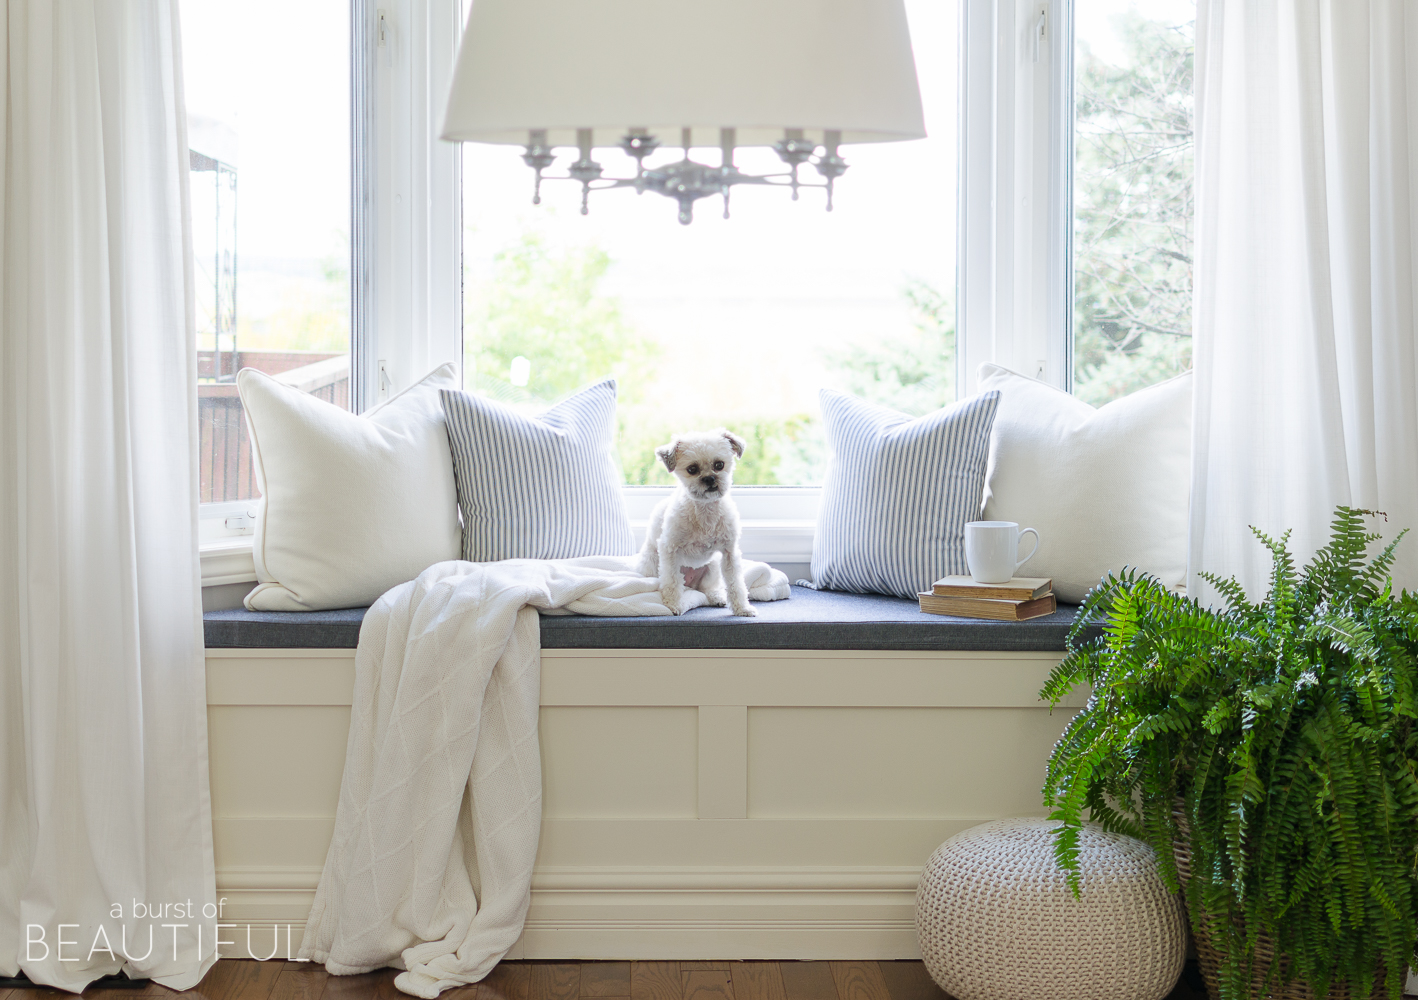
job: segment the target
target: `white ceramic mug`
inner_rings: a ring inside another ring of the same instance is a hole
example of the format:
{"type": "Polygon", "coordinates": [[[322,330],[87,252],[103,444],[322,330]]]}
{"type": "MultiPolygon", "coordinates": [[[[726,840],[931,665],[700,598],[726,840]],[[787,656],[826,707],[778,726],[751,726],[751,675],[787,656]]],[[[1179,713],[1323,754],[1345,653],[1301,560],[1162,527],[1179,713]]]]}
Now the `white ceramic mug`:
{"type": "Polygon", "coordinates": [[[1032,528],[1020,529],[1016,522],[998,521],[976,521],[965,524],[965,552],[967,565],[973,581],[983,584],[1003,584],[1013,578],[1018,568],[1024,565],[1037,551],[1039,540],[1038,532],[1032,528]],[[1017,560],[1020,538],[1026,534],[1034,534],[1034,546],[1026,557],[1017,560]]]}

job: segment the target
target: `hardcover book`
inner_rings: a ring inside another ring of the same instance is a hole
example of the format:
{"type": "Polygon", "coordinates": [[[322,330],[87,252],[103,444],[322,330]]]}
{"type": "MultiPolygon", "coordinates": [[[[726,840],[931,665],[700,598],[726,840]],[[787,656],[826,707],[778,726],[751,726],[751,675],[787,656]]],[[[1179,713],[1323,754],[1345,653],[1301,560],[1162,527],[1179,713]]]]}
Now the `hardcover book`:
{"type": "Polygon", "coordinates": [[[976,583],[969,575],[954,575],[944,577],[934,583],[932,590],[935,595],[1017,601],[1031,601],[1049,594],[1052,589],[1052,580],[1048,578],[1024,578],[1016,577],[1005,583],[993,584],[976,583]]]}
{"type": "Polygon", "coordinates": [[[1056,609],[1056,599],[1051,593],[1037,599],[1026,601],[1003,600],[968,597],[942,596],[931,593],[922,593],[918,595],[921,611],[934,614],[1008,621],[1020,621],[1052,614],[1056,609]]]}

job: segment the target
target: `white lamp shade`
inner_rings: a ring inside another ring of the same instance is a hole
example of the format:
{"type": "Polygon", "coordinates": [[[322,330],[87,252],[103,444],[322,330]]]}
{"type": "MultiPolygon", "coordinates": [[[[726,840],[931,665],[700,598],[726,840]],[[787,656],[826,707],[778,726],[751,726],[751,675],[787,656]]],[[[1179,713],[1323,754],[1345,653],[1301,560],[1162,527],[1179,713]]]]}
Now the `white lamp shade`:
{"type": "Polygon", "coordinates": [[[804,128],[806,137],[820,141],[824,130],[839,130],[844,143],[916,139],[926,135],[903,0],[512,0],[474,0],[458,57],[442,137],[449,140],[526,144],[530,130],[546,129],[550,145],[575,145],[577,128],[593,128],[595,146],[615,145],[631,128],[646,128],[666,145],[679,145],[681,127],[692,127],[694,145],[719,145],[721,127],[735,127],[738,146],[769,145],[784,137],[784,128],[804,128]]]}

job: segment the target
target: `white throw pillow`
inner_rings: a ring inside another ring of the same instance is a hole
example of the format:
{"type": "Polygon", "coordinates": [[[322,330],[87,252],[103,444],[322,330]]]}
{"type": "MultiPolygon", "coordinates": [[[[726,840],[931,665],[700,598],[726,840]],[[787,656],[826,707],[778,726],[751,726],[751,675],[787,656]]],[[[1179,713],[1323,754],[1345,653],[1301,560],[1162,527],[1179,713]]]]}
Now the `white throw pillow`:
{"type": "Polygon", "coordinates": [[[262,496],[253,550],[258,585],[244,600],[249,610],[302,611],[367,606],[393,586],[412,579],[433,563],[459,558],[460,534],[454,479],[439,390],[457,387],[455,366],[446,363],[411,387],[360,417],[249,368],[236,377],[252,443],[252,459],[262,496]]]}
{"type": "Polygon", "coordinates": [[[984,519],[1013,521],[1039,531],[1039,551],[1019,572],[1030,577],[1052,577],[1058,599],[1076,604],[1105,574],[1131,567],[1153,574],[1167,587],[1183,593],[1186,585],[1192,386],[1190,371],[1096,409],[1071,394],[996,365],[986,364],[980,368],[978,391],[999,390],[1001,397],[993,428],[984,519]]]}

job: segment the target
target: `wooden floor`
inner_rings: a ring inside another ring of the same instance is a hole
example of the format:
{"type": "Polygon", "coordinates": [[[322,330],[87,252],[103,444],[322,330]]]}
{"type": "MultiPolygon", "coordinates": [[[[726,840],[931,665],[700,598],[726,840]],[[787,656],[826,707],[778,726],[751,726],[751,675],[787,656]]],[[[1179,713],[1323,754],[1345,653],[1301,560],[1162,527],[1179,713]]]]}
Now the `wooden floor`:
{"type": "MultiPolygon", "coordinates": [[[[443,992],[440,1000],[766,1000],[953,1000],[933,983],[920,961],[695,961],[651,961],[643,962],[502,962],[482,983],[443,992]]],[[[306,963],[219,960],[197,988],[182,995],[197,1000],[397,1000],[404,997],[393,985],[394,969],[359,976],[329,977],[323,968],[306,963]]],[[[176,994],[152,984],[142,989],[91,989],[82,995],[91,1000],[127,1000],[176,994]]],[[[0,1000],[61,1000],[74,994],[38,989],[0,990],[0,1000]]],[[[1168,1000],[1204,1000],[1206,994],[1190,991],[1185,978],[1168,1000]]],[[[1059,1000],[1067,1000],[1067,990],[1060,990],[1059,1000]]]]}

